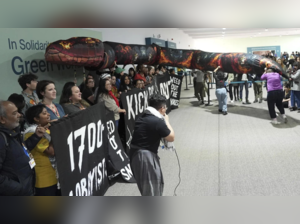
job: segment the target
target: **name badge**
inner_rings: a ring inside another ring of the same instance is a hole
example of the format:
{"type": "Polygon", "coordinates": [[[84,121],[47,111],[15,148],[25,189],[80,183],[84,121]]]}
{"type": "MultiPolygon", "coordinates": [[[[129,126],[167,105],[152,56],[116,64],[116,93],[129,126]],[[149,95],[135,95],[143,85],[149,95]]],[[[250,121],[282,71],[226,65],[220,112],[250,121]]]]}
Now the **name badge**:
{"type": "Polygon", "coordinates": [[[29,162],[29,164],[32,170],[36,165],[34,158],[33,160],[32,158],[29,162]]]}

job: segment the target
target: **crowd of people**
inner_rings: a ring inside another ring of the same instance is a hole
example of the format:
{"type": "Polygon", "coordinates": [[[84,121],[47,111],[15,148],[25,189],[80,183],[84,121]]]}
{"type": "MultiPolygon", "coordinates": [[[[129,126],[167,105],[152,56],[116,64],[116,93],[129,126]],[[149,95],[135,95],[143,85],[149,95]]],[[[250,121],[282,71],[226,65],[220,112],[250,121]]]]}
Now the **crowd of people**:
{"type": "MultiPolygon", "coordinates": [[[[124,114],[127,112],[120,106],[120,98],[121,94],[136,88],[141,89],[150,84],[155,75],[163,75],[169,72],[174,74],[174,70],[170,71],[163,66],[154,67],[141,65],[129,69],[128,74],[124,74],[125,70],[119,67],[115,64],[114,68],[109,69],[109,71],[103,71],[96,76],[89,74],[79,86],[76,82],[66,82],[63,88],[59,103],[55,103],[57,96],[57,92],[54,81],[48,80],[38,80],[37,76],[30,73],[19,76],[18,82],[22,89],[21,94],[15,93],[11,94],[6,101],[0,100],[0,195],[25,195],[48,196],[56,196],[61,195],[59,180],[55,156],[55,151],[51,138],[49,127],[51,123],[74,113],[85,109],[100,102],[104,102],[106,109],[113,112],[117,128],[119,124],[120,114],[124,114]]],[[[174,133],[169,123],[166,113],[166,97],[155,94],[149,101],[149,108],[154,109],[159,114],[157,119],[151,116],[146,119],[150,122],[146,127],[137,125],[137,128],[143,129],[141,135],[147,134],[151,135],[154,127],[156,133],[151,142],[147,143],[136,141],[138,137],[133,136],[133,140],[136,151],[141,148],[148,149],[152,154],[147,158],[156,158],[157,150],[161,138],[165,138],[171,141],[174,140],[174,133]]],[[[162,195],[163,180],[156,185],[158,195],[162,195]]],[[[138,182],[139,189],[143,192],[150,192],[142,184],[138,182]]],[[[139,170],[143,170],[140,164],[136,161],[133,166],[139,170]]],[[[139,135],[139,131],[134,131],[135,135],[139,135]]],[[[158,114],[152,112],[153,116],[158,114]]],[[[154,172],[153,175],[159,174],[154,172]]],[[[136,155],[141,156],[137,152],[136,155]]]]}
{"type": "Polygon", "coordinates": [[[276,105],[286,124],[287,120],[284,109],[287,108],[291,111],[297,111],[300,113],[300,55],[297,51],[295,55],[293,51],[289,58],[285,51],[280,58],[275,59],[282,68],[282,69],[287,75],[286,79],[285,79],[277,73],[271,69],[265,69],[264,74],[241,74],[225,73],[220,70],[220,66],[215,69],[211,78],[211,72],[196,70],[193,71],[194,75],[194,95],[198,98],[200,105],[204,105],[204,100],[205,94],[208,90],[208,85],[212,82],[212,76],[213,78],[216,85],[216,95],[219,105],[219,111],[224,115],[228,115],[227,108],[227,91],[229,94],[231,104],[235,101],[239,102],[243,102],[243,104],[252,104],[249,100],[249,90],[253,85],[254,99],[253,103],[262,103],[263,100],[267,101],[270,115],[273,124],[280,124],[277,119],[277,115],[275,111],[275,105],[276,105]],[[263,99],[263,87],[266,87],[267,91],[267,97],[263,99]],[[289,60],[292,56],[296,56],[293,61],[289,60]],[[243,98],[243,88],[245,90],[244,101],[243,98]]]}

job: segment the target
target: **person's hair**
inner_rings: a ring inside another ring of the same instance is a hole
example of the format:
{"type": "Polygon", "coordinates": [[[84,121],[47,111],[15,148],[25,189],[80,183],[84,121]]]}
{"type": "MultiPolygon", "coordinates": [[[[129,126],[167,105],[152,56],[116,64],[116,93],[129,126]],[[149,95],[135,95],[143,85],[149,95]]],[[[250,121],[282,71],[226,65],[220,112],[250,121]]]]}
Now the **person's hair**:
{"type": "Polygon", "coordinates": [[[149,106],[150,106],[156,109],[157,110],[158,110],[164,106],[165,104],[166,106],[167,101],[166,97],[160,94],[153,94],[149,99],[149,106]]]}
{"type": "Polygon", "coordinates": [[[121,78],[120,86],[125,86],[123,87],[127,86],[125,83],[125,78],[128,77],[129,81],[128,87],[129,86],[131,85],[131,81],[128,75],[123,75],[121,78]]]}
{"type": "Polygon", "coordinates": [[[106,79],[104,80],[100,79],[99,84],[98,95],[102,93],[103,94],[108,94],[108,90],[105,88],[106,84],[106,82],[110,82],[110,81],[106,79]]]}
{"type": "Polygon", "coordinates": [[[6,115],[6,111],[3,105],[4,103],[4,101],[0,100],[0,117],[6,117],[7,113],[6,115]]]}
{"type": "Polygon", "coordinates": [[[142,64],[138,64],[137,67],[137,72],[140,73],[140,71],[143,71],[144,65],[142,64]]]}
{"type": "Polygon", "coordinates": [[[62,93],[59,104],[62,104],[69,103],[69,99],[72,95],[72,89],[75,85],[76,86],[74,82],[69,82],[65,83],[65,84],[63,88],[62,93]]]}
{"type": "Polygon", "coordinates": [[[45,92],[46,88],[49,84],[54,84],[54,85],[56,84],[52,81],[48,80],[41,80],[43,81],[39,81],[36,88],[36,92],[39,98],[39,99],[43,99],[44,96],[40,93],[42,92],[45,92]]]}
{"type": "Polygon", "coordinates": [[[36,80],[39,78],[35,75],[31,73],[27,74],[25,74],[20,76],[18,79],[19,84],[23,90],[26,90],[27,89],[27,85],[25,84],[29,84],[32,82],[30,81],[36,80]]]}
{"type": "Polygon", "coordinates": [[[130,67],[132,68],[129,68],[128,72],[130,75],[130,71],[133,71],[133,76],[135,76],[136,72],[134,69],[135,68],[130,67]]]}
{"type": "Polygon", "coordinates": [[[85,86],[87,86],[89,80],[92,80],[90,79],[95,80],[92,78],[86,78],[85,82],[85,86]]]}
{"type": "Polygon", "coordinates": [[[283,86],[285,87],[289,89],[290,89],[290,85],[291,84],[287,83],[283,86]]]}
{"type": "Polygon", "coordinates": [[[9,101],[15,104],[15,105],[18,109],[18,110],[20,113],[25,106],[25,100],[23,96],[23,95],[15,93],[11,94],[8,98],[8,102],[9,101]]]}
{"type": "Polygon", "coordinates": [[[36,123],[34,119],[35,118],[39,118],[39,116],[42,112],[45,107],[46,109],[46,106],[42,104],[39,104],[31,107],[27,110],[25,115],[27,120],[29,124],[34,124],[36,123]]]}
{"type": "Polygon", "coordinates": [[[268,68],[267,71],[275,72],[274,71],[274,69],[270,68],[268,68]]]}
{"type": "Polygon", "coordinates": [[[216,72],[216,74],[217,78],[221,80],[225,78],[225,76],[224,72],[219,70],[219,71],[216,72]]]}
{"type": "Polygon", "coordinates": [[[148,72],[149,72],[154,68],[152,66],[148,66],[148,72]]]}
{"type": "Polygon", "coordinates": [[[166,68],[162,65],[159,65],[158,68],[161,72],[162,68],[166,68]]]}

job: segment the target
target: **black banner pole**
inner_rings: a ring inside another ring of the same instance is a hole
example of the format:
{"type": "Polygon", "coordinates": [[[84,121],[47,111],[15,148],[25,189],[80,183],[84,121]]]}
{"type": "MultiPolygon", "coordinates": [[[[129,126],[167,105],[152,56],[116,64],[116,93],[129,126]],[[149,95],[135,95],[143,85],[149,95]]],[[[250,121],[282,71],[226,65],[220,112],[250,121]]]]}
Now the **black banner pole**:
{"type": "Polygon", "coordinates": [[[184,90],[190,90],[188,89],[187,78],[187,73],[185,73],[186,79],[185,77],[186,83],[186,89],[184,90]]]}

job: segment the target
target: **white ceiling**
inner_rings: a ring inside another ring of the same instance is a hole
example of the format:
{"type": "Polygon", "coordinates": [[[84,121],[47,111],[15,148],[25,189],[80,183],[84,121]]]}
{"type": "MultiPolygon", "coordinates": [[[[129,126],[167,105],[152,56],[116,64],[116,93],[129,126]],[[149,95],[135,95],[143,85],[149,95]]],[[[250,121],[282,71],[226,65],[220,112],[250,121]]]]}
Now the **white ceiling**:
{"type": "Polygon", "coordinates": [[[245,38],[266,37],[275,36],[280,37],[278,36],[296,35],[300,35],[300,28],[178,28],[181,30],[185,33],[187,34],[194,39],[211,38],[245,38]]]}

